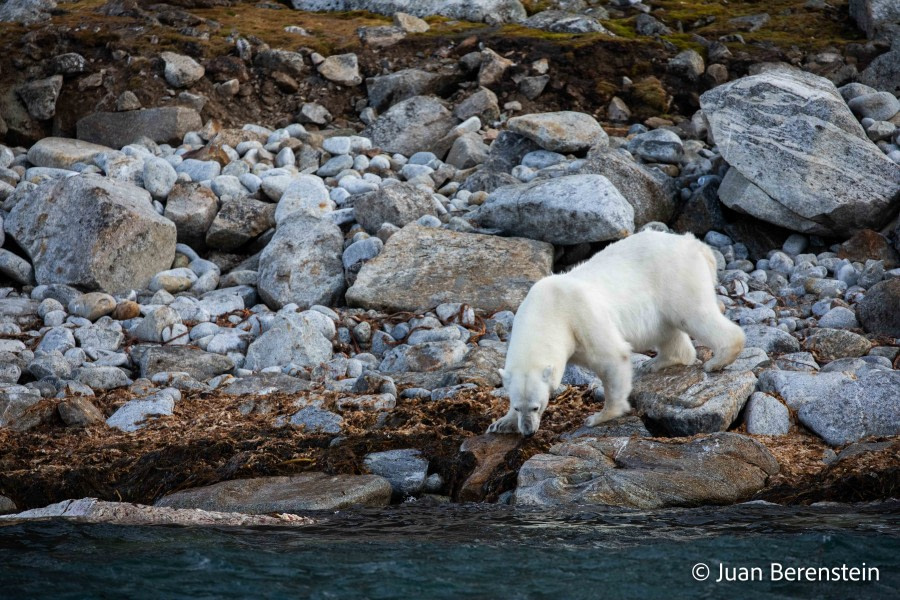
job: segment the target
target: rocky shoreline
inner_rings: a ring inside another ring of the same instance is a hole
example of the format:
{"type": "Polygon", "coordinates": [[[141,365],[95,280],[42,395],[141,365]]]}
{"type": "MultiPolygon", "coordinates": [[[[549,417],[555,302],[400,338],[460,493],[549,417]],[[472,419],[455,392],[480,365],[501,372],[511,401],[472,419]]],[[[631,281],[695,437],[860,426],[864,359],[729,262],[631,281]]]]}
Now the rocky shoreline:
{"type": "MultiPolygon", "coordinates": [[[[672,52],[656,85],[668,102],[647,118],[624,90],[587,112],[540,101],[559,75],[552,58],[525,63],[478,40],[462,41],[434,67],[372,71],[366,51],[329,54],[256,46],[236,36],[230,58],[279,89],[328,88],[354,94],[354,102],[299,102],[293,118],[275,125],[222,123],[213,104],[145,106],[131,90],[119,93],[115,110],[99,110],[72,122],[54,117],[64,76],[35,79],[14,92],[37,133],[50,124],[57,135],[38,135],[23,146],[25,129],[6,128],[0,154],[0,345],[0,512],[11,513],[80,498],[226,513],[277,515],[406,501],[486,501],[528,506],[599,504],[643,509],[763,500],[781,503],[895,499],[900,459],[900,104],[890,83],[900,40],[864,69],[817,71],[808,63],[754,62],[739,77],[725,66],[726,42],[672,52]],[[736,362],[715,375],[691,365],[650,373],[641,366],[653,353],[634,353],[636,414],[593,429],[581,425],[603,402],[602,384],[592,372],[570,367],[536,437],[483,434],[506,409],[499,376],[516,309],[535,280],[583,261],[608,243],[644,229],[692,233],[712,247],[719,269],[718,295],[726,316],[744,329],[748,343],[736,362]]],[[[552,32],[615,37],[617,10],[643,28],[666,27],[664,3],[612,3],[605,17],[590,6],[518,14],[513,0],[509,19],[552,32]]],[[[156,71],[182,98],[236,87],[190,55],[163,50],[156,71]]],[[[427,29],[448,23],[399,12],[390,25],[365,27],[359,36],[425,39],[427,29]]],[[[893,18],[851,1],[850,8],[875,50],[890,48],[893,18]]],[[[141,509],[82,502],[79,515],[123,513],[123,519],[150,519],[141,509]]],[[[373,2],[372,12],[395,12],[402,2],[373,2]]],[[[643,83],[619,74],[623,90],[643,83]]]]}

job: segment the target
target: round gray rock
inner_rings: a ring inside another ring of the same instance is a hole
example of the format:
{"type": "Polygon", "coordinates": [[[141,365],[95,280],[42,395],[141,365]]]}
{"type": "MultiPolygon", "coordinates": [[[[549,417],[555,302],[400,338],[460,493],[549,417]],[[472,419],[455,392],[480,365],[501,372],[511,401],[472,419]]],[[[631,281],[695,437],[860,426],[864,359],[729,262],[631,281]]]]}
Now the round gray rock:
{"type": "Polygon", "coordinates": [[[272,239],[259,256],[259,293],[264,302],[275,310],[289,303],[296,303],[303,308],[318,304],[328,306],[336,304],[345,289],[342,259],[343,249],[343,236],[339,227],[329,221],[300,213],[290,215],[281,223],[272,239]]]}

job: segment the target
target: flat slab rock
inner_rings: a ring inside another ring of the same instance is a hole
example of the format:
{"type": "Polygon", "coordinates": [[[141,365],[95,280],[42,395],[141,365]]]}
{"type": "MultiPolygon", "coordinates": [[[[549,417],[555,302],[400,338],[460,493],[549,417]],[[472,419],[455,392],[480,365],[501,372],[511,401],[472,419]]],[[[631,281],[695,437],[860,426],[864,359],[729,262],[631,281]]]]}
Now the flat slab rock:
{"type": "Polygon", "coordinates": [[[37,141],[28,151],[28,160],[33,166],[66,169],[71,169],[78,162],[91,164],[98,155],[104,153],[117,154],[118,151],[106,146],[95,144],[81,140],[67,138],[49,137],[37,141]]]}
{"type": "Polygon", "coordinates": [[[390,502],[392,489],[387,479],[374,475],[333,475],[313,472],[294,475],[225,481],[209,486],[169,494],[156,502],[155,507],[192,508],[215,511],[255,514],[279,512],[291,512],[315,510],[333,510],[356,506],[383,507],[390,502]]]}
{"type": "Polygon", "coordinates": [[[676,506],[696,506],[706,504],[725,504],[743,501],[765,486],[768,478],[779,471],[779,464],[764,446],[751,438],[736,433],[717,433],[697,439],[662,441],[633,437],[580,438],[554,445],[547,454],[539,454],[526,461],[519,473],[515,501],[516,506],[553,506],[571,504],[587,504],[649,509],[676,506]]]}
{"type": "Polygon", "coordinates": [[[158,143],[180,143],[187,132],[199,130],[202,126],[202,119],[195,109],[183,107],[158,107],[132,111],[118,112],[97,112],[84,117],[77,122],[77,138],[86,141],[115,148],[121,148],[142,137],[147,137],[158,143]]]}
{"type": "Polygon", "coordinates": [[[175,371],[185,372],[198,381],[206,381],[216,376],[227,372],[234,368],[234,363],[229,357],[204,351],[199,349],[180,346],[163,346],[141,345],[133,347],[133,352],[140,369],[141,377],[149,378],[158,373],[175,371]]]}
{"type": "Polygon", "coordinates": [[[493,191],[474,216],[482,225],[499,229],[505,233],[565,245],[621,239],[634,232],[634,209],[609,180],[601,175],[581,174],[548,179],[537,179],[528,183],[500,187],[493,191]]]}
{"type": "Polygon", "coordinates": [[[107,523],[121,525],[169,525],[192,526],[249,526],[260,525],[281,526],[308,525],[313,523],[312,519],[294,515],[279,517],[222,512],[214,512],[203,510],[166,508],[118,502],[108,502],[90,498],[67,500],[38,509],[34,509],[0,517],[0,520],[14,520],[62,518],[91,523],[107,523]]]}
{"type": "Polygon", "coordinates": [[[547,243],[522,239],[456,232],[410,224],[391,237],[381,253],[362,267],[355,282],[346,295],[348,305],[391,312],[402,311],[425,311],[445,302],[465,302],[489,312],[516,309],[535,282],[551,273],[553,247],[547,243]]]}
{"type": "Polygon", "coordinates": [[[592,437],[653,437],[647,429],[641,418],[635,415],[627,415],[592,427],[585,425],[569,432],[563,433],[560,437],[561,440],[571,440],[579,438],[592,437]]]}
{"type": "Polygon", "coordinates": [[[546,150],[565,153],[585,151],[594,146],[608,146],[608,136],[599,123],[591,115],[573,111],[556,112],[529,114],[511,118],[507,124],[510,131],[527,137],[546,150]]]}
{"type": "Polygon", "coordinates": [[[15,298],[4,298],[0,299],[0,323],[13,323],[19,325],[27,325],[32,323],[39,318],[37,311],[39,305],[39,301],[29,298],[17,297],[15,298]]]}
{"type": "Polygon", "coordinates": [[[757,378],[751,371],[707,373],[699,366],[669,367],[657,373],[645,373],[635,380],[631,398],[636,408],[672,435],[683,436],[727,430],[737,417],[749,397],[756,388],[757,378]]]}

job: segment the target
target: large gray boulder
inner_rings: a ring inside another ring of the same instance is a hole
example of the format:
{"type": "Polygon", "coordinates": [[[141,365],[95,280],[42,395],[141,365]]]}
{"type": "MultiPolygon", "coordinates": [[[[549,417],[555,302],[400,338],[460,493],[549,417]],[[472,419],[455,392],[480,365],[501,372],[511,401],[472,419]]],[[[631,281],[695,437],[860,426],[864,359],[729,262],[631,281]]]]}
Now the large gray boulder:
{"type": "Polygon", "coordinates": [[[813,373],[782,371],[765,371],[760,375],[759,386],[762,391],[776,394],[783,399],[787,406],[796,411],[801,422],[831,445],[836,446],[856,441],[869,436],[895,436],[900,434],[900,371],[875,369],[857,375],[841,372],[813,373]]]}
{"type": "Polygon", "coordinates": [[[332,339],[335,333],[333,322],[327,317],[314,311],[295,312],[287,311],[278,313],[267,331],[251,343],[248,348],[244,368],[258,370],[268,367],[292,364],[302,366],[315,366],[330,359],[332,355],[332,339]]]}
{"type": "Polygon", "coordinates": [[[881,282],[875,285],[868,290],[863,300],[858,303],[856,310],[859,320],[866,331],[877,335],[900,338],[900,278],[893,278],[881,282]]]}
{"type": "Polygon", "coordinates": [[[503,233],[565,245],[621,239],[634,232],[634,211],[631,205],[608,179],[600,175],[580,174],[548,179],[537,179],[524,184],[506,186],[495,189],[472,217],[483,226],[500,229],[503,233]]]}
{"type": "Polygon", "coordinates": [[[716,87],[701,96],[701,106],[709,121],[712,134],[724,158],[732,166],[719,189],[720,200],[729,207],[785,228],[812,234],[847,236],[862,228],[880,229],[895,212],[895,202],[900,196],[900,167],[889,159],[869,140],[833,84],[826,79],[784,65],[716,87]]]}
{"type": "Polygon", "coordinates": [[[524,156],[529,153],[541,149],[538,144],[526,136],[505,130],[500,132],[496,139],[491,143],[488,156],[483,167],[486,170],[494,172],[510,173],[514,167],[520,164],[524,156]]]}
{"type": "Polygon", "coordinates": [[[687,441],[683,440],[664,442],[635,437],[579,438],[552,446],[548,454],[539,454],[527,460],[519,471],[515,502],[519,506],[554,506],[570,504],[589,504],[651,509],[673,506],[689,506],[736,503],[747,499],[765,486],[767,479],[779,471],[778,462],[763,445],[753,439],[734,433],[717,433],[687,441]]]}
{"type": "Polygon", "coordinates": [[[53,0],[7,0],[0,5],[0,22],[15,22],[28,25],[38,23],[49,19],[51,15],[50,12],[57,7],[57,3],[53,0]]]}
{"type": "Polygon", "coordinates": [[[299,53],[286,50],[276,49],[269,49],[256,52],[253,60],[254,66],[271,71],[281,71],[293,77],[300,78],[306,75],[307,67],[303,55],[299,53]]]}
{"type": "Polygon", "coordinates": [[[391,485],[394,497],[399,500],[403,500],[412,495],[418,494],[424,486],[429,466],[428,460],[422,457],[421,451],[414,449],[399,449],[386,451],[369,453],[364,458],[364,466],[373,474],[387,479],[391,485]]]}
{"type": "MultiPolygon", "coordinates": [[[[177,231],[177,237],[178,241],[195,247],[205,242],[205,238],[219,210],[218,200],[213,192],[208,188],[192,182],[176,182],[168,193],[164,216],[175,224],[177,231]]],[[[220,227],[219,240],[235,241],[235,248],[253,237],[250,230],[245,238],[234,234],[226,227],[220,227]],[[230,237],[224,234],[232,233],[230,237]]],[[[221,226],[225,216],[233,212],[228,210],[220,221],[221,226]]],[[[240,224],[246,229],[246,224],[240,224]]]]}
{"type": "Polygon", "coordinates": [[[900,92],[900,46],[895,44],[893,49],[880,55],[874,59],[864,71],[860,74],[859,81],[864,84],[880,90],[891,92],[896,94],[900,92]]]}
{"type": "Polygon", "coordinates": [[[30,163],[35,166],[63,169],[71,169],[75,163],[93,164],[96,157],[103,153],[118,153],[113,148],[75,139],[55,137],[49,137],[38,140],[29,150],[27,156],[30,163]]]}
{"type": "Polygon", "coordinates": [[[158,417],[173,416],[175,404],[182,399],[180,391],[174,388],[166,388],[147,396],[133,399],[128,401],[114,412],[106,421],[107,426],[127,432],[133,432],[143,428],[148,424],[148,420],[158,417]]]}
{"type": "Polygon", "coordinates": [[[162,52],[159,57],[165,62],[164,75],[168,84],[176,88],[187,87],[200,80],[205,75],[205,70],[203,66],[199,64],[191,57],[171,52],[162,52]]]}
{"type": "Polygon", "coordinates": [[[520,0],[292,0],[293,9],[307,11],[343,11],[364,10],[375,13],[391,16],[400,11],[419,17],[423,17],[439,15],[451,19],[476,22],[498,23],[523,21],[528,16],[520,0]]]}
{"type": "Polygon", "coordinates": [[[17,422],[24,417],[30,408],[36,404],[42,399],[39,391],[33,388],[12,384],[0,384],[0,427],[15,426],[17,422]]]}
{"type": "Polygon", "coordinates": [[[437,74],[419,69],[405,69],[400,71],[366,79],[366,85],[369,103],[375,110],[381,111],[396,103],[415,96],[424,95],[435,92],[444,78],[437,74]]]}
{"type": "Polygon", "coordinates": [[[264,302],[275,310],[289,303],[296,303],[303,308],[318,304],[329,306],[336,304],[345,288],[342,258],[343,248],[343,236],[339,227],[330,221],[301,213],[295,213],[290,215],[279,225],[273,238],[261,253],[259,261],[259,293],[264,302]]]}
{"type": "MultiPolygon", "coordinates": [[[[206,232],[205,243],[210,247],[225,250],[234,250],[245,244],[274,226],[275,220],[276,205],[246,197],[238,197],[224,202],[206,232]]],[[[207,204],[210,192],[194,191],[179,203],[177,212],[173,212],[181,231],[188,235],[198,232],[208,213],[202,209],[213,204],[207,204]],[[198,206],[198,210],[192,213],[190,208],[194,205],[198,206]]]]}
{"type": "Polygon", "coordinates": [[[530,16],[523,24],[527,27],[558,33],[601,33],[613,36],[602,24],[598,17],[561,10],[544,10],[530,16]]]}
{"type": "Polygon", "coordinates": [[[374,191],[359,195],[353,200],[354,215],[358,223],[364,227],[368,232],[374,234],[382,224],[387,223],[402,227],[416,220],[425,215],[437,215],[437,210],[434,201],[429,193],[416,186],[405,182],[381,187],[374,191]]]}
{"type": "Polygon", "coordinates": [[[346,293],[348,305],[392,312],[403,311],[421,312],[446,302],[465,302],[489,312],[516,309],[535,282],[551,273],[553,250],[551,245],[536,241],[458,232],[410,224],[392,236],[381,253],[362,267],[353,286],[346,293]]]}
{"type": "Polygon", "coordinates": [[[674,436],[690,436],[699,433],[709,433],[727,430],[736,420],[745,403],[756,387],[757,379],[751,371],[707,373],[697,366],[668,367],[657,373],[648,373],[636,378],[631,397],[637,410],[643,413],[652,421],[674,436]]]}
{"type": "Polygon", "coordinates": [[[768,354],[777,354],[797,352],[801,349],[800,342],[789,333],[779,328],[758,324],[744,326],[743,329],[746,337],[745,346],[748,348],[760,348],[768,354]]]}
{"type": "Polygon", "coordinates": [[[391,496],[391,485],[387,480],[376,475],[332,475],[316,472],[310,472],[287,476],[279,476],[227,481],[204,487],[185,490],[167,495],[156,502],[155,506],[185,509],[189,508],[234,513],[256,514],[273,513],[293,513],[312,510],[337,510],[355,506],[365,506],[380,507],[388,504],[391,496]]]}
{"type": "Polygon", "coordinates": [[[199,113],[192,108],[180,107],[160,107],[122,112],[99,112],[91,114],[79,120],[76,125],[78,139],[116,148],[120,148],[143,137],[147,137],[158,143],[180,144],[186,133],[201,129],[202,123],[199,113]]]}
{"type": "Polygon", "coordinates": [[[35,269],[35,276],[39,284],[61,283],[112,292],[144,288],[155,273],[170,268],[175,256],[176,229],[173,223],[159,215],[153,208],[149,193],[133,185],[114,182],[95,175],[85,175],[48,182],[37,187],[17,203],[4,222],[5,231],[29,254],[35,269]]]}
{"type": "Polygon", "coordinates": [[[386,373],[421,372],[432,371],[457,365],[464,360],[469,349],[465,342],[458,340],[446,340],[421,343],[414,345],[403,344],[396,346],[385,353],[384,358],[378,368],[379,372],[386,373]]]}
{"type": "Polygon", "coordinates": [[[360,135],[371,139],[374,146],[379,147],[385,151],[409,156],[419,151],[430,151],[436,148],[436,143],[442,138],[456,125],[457,121],[446,107],[438,99],[427,96],[414,96],[394,105],[363,131],[360,135]]]}
{"type": "Polygon", "coordinates": [[[674,213],[676,205],[675,196],[676,190],[673,180],[658,170],[643,167],[624,151],[610,149],[606,147],[596,147],[588,153],[587,161],[576,173],[601,175],[607,178],[631,205],[634,211],[634,228],[638,229],[649,222],[658,222],[669,223],[674,213]]]}
{"type": "Polygon", "coordinates": [[[358,56],[352,52],[347,54],[333,55],[328,57],[318,65],[317,70],[321,76],[330,81],[347,86],[356,86],[361,84],[363,80],[359,70],[358,56]]]}
{"type": "Polygon", "coordinates": [[[12,323],[18,325],[27,325],[40,318],[38,314],[39,301],[30,298],[18,297],[12,298],[0,298],[0,323],[12,323]]]}
{"type": "Polygon", "coordinates": [[[864,31],[869,39],[880,38],[891,41],[892,37],[900,34],[900,4],[895,0],[850,0],[849,5],[850,16],[855,20],[860,29],[864,31]]]}
{"type": "Polygon", "coordinates": [[[752,393],[747,403],[745,414],[745,425],[748,433],[758,435],[786,435],[790,428],[790,416],[788,408],[771,395],[760,392],[752,393]]]}
{"type": "Polygon", "coordinates": [[[141,377],[149,379],[158,373],[167,372],[187,372],[193,379],[203,382],[234,369],[234,363],[229,357],[186,346],[174,345],[163,346],[147,345],[139,345],[132,348],[132,356],[137,364],[141,377]]]}

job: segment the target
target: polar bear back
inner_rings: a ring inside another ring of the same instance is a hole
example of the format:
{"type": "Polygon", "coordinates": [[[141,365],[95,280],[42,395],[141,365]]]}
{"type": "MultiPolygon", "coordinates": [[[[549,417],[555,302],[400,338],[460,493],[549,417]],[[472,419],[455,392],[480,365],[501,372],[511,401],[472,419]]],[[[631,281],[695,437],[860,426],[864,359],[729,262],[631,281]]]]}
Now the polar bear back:
{"type": "Polygon", "coordinates": [[[715,259],[707,246],[689,234],[681,235],[652,231],[644,231],[613,243],[587,261],[577,266],[564,276],[609,290],[615,290],[615,295],[620,296],[630,293],[641,295],[651,292],[668,293],[672,288],[686,285],[696,285],[713,292],[717,279],[715,259]]]}
{"type": "MultiPolygon", "coordinates": [[[[513,354],[519,354],[519,350],[537,345],[552,353],[559,351],[571,354],[573,347],[572,332],[596,326],[598,314],[609,319],[615,328],[635,350],[648,349],[658,345],[671,327],[682,328],[684,319],[700,310],[718,310],[715,292],[716,273],[715,260],[709,248],[692,236],[647,231],[636,234],[610,245],[589,260],[566,273],[545,278],[533,286],[517,314],[513,330],[510,349],[513,354]]],[[[516,364],[537,359],[532,355],[511,357],[516,364]]]]}

